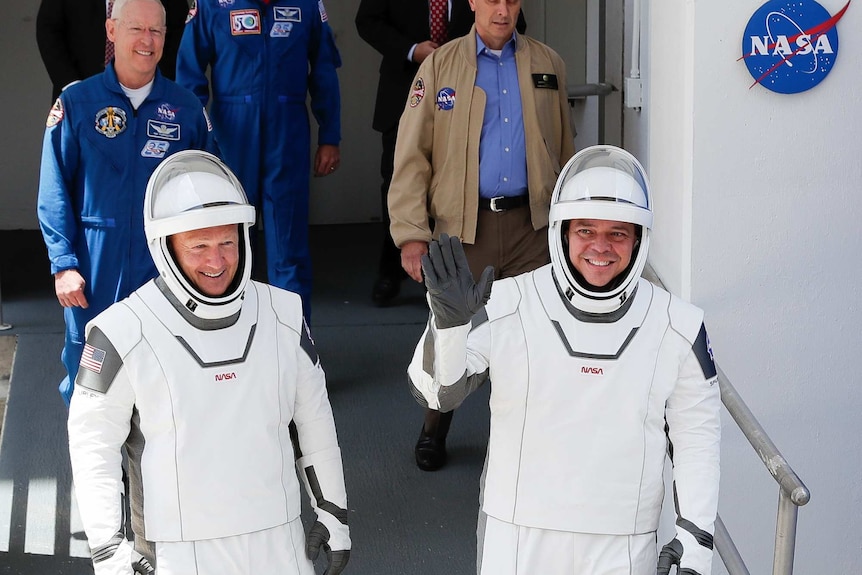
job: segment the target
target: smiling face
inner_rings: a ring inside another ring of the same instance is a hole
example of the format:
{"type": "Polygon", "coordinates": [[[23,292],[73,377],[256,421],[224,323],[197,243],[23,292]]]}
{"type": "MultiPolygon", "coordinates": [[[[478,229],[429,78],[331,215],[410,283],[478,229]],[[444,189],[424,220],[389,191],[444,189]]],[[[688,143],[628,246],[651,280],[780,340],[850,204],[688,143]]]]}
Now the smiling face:
{"type": "Polygon", "coordinates": [[[485,45],[492,49],[499,50],[511,39],[516,25],[521,6],[521,0],[469,0],[471,8],[475,13],[476,30],[485,45]]]}
{"type": "Polygon", "coordinates": [[[115,56],[114,65],[119,81],[128,88],[140,88],[153,79],[157,65],[162,56],[165,40],[165,14],[163,6],[156,0],[131,0],[120,6],[120,12],[114,11],[113,18],[106,21],[107,38],[115,43],[115,56]]]}
{"type": "Polygon", "coordinates": [[[170,236],[168,240],[175,258],[186,278],[202,293],[211,297],[219,297],[226,293],[238,271],[239,253],[239,233],[237,224],[229,224],[180,233],[170,236]]]}
{"type": "Polygon", "coordinates": [[[631,223],[605,220],[583,220],[570,220],[567,234],[569,259],[575,268],[591,286],[600,288],[606,286],[630,264],[637,240],[635,225],[631,223]]]}

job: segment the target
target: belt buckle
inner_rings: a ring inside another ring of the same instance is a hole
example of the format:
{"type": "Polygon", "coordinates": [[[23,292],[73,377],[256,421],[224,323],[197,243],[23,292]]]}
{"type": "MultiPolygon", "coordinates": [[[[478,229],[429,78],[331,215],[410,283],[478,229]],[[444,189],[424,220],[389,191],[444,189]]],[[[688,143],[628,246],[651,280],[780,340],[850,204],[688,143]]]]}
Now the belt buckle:
{"type": "Polygon", "coordinates": [[[505,211],[505,209],[503,208],[498,208],[496,202],[505,198],[504,196],[498,196],[496,197],[490,198],[490,208],[492,212],[497,212],[497,213],[505,211]]]}

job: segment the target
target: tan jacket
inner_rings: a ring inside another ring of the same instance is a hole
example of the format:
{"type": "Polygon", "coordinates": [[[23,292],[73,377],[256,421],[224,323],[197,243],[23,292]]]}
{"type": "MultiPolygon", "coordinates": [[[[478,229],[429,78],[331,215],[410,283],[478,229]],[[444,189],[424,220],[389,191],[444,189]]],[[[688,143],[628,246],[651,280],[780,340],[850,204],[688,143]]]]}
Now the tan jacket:
{"type": "MultiPolygon", "coordinates": [[[[477,71],[477,45],[475,27],[470,33],[435,50],[423,63],[418,71],[400,122],[395,153],[395,169],[388,196],[388,204],[391,221],[390,231],[396,245],[400,246],[410,241],[430,241],[432,237],[428,217],[435,219],[433,238],[444,232],[470,243],[475,242],[478,210],[479,146],[486,100],[484,91],[475,86],[477,71]],[[455,90],[454,107],[441,112],[436,105],[437,92],[446,86],[455,90]]],[[[566,88],[565,65],[559,55],[547,46],[526,36],[516,34],[516,56],[526,143],[528,183],[533,227],[537,230],[547,226],[550,199],[560,169],[575,151],[566,88]],[[558,89],[535,86],[542,83],[541,75],[556,74],[558,89]]]]}

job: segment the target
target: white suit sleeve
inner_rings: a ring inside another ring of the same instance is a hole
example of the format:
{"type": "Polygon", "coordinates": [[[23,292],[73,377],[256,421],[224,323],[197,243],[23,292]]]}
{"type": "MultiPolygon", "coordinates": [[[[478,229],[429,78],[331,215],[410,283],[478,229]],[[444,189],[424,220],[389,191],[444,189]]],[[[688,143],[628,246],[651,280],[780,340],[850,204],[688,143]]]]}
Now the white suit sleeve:
{"type": "Polygon", "coordinates": [[[343,474],[342,460],[333,415],[326,388],[325,376],[306,325],[302,327],[297,353],[298,375],[294,415],[299,452],[296,464],[318,521],[325,526],[329,534],[328,543],[333,551],[349,550],[351,546],[348,524],[347,497],[343,474]]]}
{"type": "Polygon", "coordinates": [[[708,575],[712,567],[714,523],[717,512],[720,469],[720,414],[721,402],[716,372],[705,329],[702,325],[697,339],[681,365],[677,384],[667,402],[666,415],[670,445],[669,450],[673,464],[674,498],[677,517],[676,536],[684,548],[680,569],[688,568],[702,575],[708,575]]]}
{"type": "Polygon", "coordinates": [[[417,345],[408,368],[408,373],[415,399],[424,406],[445,412],[456,409],[468,395],[483,385],[487,381],[490,351],[490,326],[484,310],[475,315],[471,324],[443,329],[436,328],[433,312],[417,345]]]}
{"type": "Polygon", "coordinates": [[[134,394],[121,359],[111,343],[97,327],[88,330],[87,344],[71,402],[68,421],[69,450],[78,507],[91,550],[96,575],[131,575],[131,548],[122,535],[124,525],[122,499],[123,492],[121,448],[129,434],[134,398],[134,394]]]}

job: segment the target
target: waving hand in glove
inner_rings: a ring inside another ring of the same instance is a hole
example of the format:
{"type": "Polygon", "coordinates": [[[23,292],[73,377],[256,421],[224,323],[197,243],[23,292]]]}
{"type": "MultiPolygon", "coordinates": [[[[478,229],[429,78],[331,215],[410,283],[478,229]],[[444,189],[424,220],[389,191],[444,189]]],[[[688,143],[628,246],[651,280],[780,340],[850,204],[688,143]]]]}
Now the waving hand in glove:
{"type": "Polygon", "coordinates": [[[464,325],[470,322],[474,314],[482,308],[489,299],[493,280],[493,267],[489,266],[484,270],[478,284],[474,282],[461,242],[458,237],[451,237],[444,233],[437,241],[432,241],[427,255],[422,256],[421,262],[429,297],[429,304],[434,315],[436,328],[442,329],[464,325]]]}

